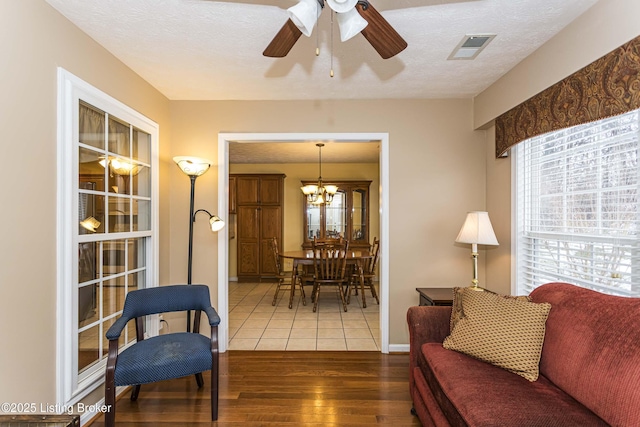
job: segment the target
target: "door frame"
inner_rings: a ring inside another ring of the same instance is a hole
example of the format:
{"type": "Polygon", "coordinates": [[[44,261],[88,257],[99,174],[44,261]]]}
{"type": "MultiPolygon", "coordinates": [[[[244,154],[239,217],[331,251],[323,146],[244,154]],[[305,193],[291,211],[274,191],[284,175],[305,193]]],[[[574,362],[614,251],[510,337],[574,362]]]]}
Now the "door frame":
{"type": "MultiPolygon", "coordinates": [[[[381,353],[389,353],[389,207],[389,133],[218,133],[218,213],[225,218],[228,212],[229,180],[229,143],[304,142],[311,141],[316,142],[320,141],[342,143],[352,143],[380,141],[379,172],[380,245],[379,276],[381,347],[381,353]]],[[[227,349],[229,341],[228,330],[228,294],[229,290],[228,271],[228,227],[224,227],[218,234],[218,301],[217,308],[222,320],[218,331],[219,335],[219,350],[224,353],[227,349]]]]}

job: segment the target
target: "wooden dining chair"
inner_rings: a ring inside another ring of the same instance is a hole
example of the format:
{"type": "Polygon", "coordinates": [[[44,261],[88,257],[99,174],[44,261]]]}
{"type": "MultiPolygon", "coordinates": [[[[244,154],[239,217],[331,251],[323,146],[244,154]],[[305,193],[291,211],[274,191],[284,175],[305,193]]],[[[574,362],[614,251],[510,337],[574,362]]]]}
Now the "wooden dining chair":
{"type": "Polygon", "coordinates": [[[343,307],[346,313],[347,307],[344,289],[348,282],[348,278],[346,274],[346,260],[349,242],[347,241],[330,245],[316,244],[315,239],[313,244],[314,258],[314,276],[313,295],[312,299],[314,303],[313,312],[316,312],[319,301],[319,297],[321,288],[327,286],[337,286],[343,307]]]}
{"type": "MultiPolygon", "coordinates": [[[[273,300],[272,302],[272,306],[276,305],[279,294],[281,290],[283,291],[288,290],[291,292],[295,293],[295,287],[291,290],[292,282],[292,270],[283,270],[281,259],[279,252],[278,241],[276,237],[273,237],[269,243],[272,252],[275,271],[275,278],[277,282],[273,300]]],[[[303,298],[303,304],[307,305],[304,296],[304,291],[300,285],[303,298]]]]}
{"type": "Polygon", "coordinates": [[[363,308],[366,308],[366,304],[365,289],[369,289],[373,297],[379,305],[379,298],[374,284],[374,280],[376,276],[376,268],[379,256],[379,248],[380,244],[379,239],[375,237],[370,250],[371,258],[366,258],[362,260],[363,277],[363,281],[360,280],[359,273],[356,267],[352,272],[349,289],[347,295],[347,303],[350,303],[350,300],[352,292],[357,296],[358,295],[357,288],[359,284],[362,295],[363,308]]]}

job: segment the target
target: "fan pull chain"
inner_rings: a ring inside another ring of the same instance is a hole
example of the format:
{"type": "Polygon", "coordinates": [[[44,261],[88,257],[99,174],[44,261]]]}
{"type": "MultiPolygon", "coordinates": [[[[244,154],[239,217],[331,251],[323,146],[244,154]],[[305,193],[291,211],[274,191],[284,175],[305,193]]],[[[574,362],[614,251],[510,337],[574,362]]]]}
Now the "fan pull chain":
{"type": "Polygon", "coordinates": [[[330,30],[331,36],[331,46],[330,65],[331,69],[330,70],[330,77],[334,77],[333,63],[334,49],[334,43],[333,41],[334,37],[333,30],[334,24],[333,26],[334,20],[334,13],[336,13],[332,11],[331,16],[331,32],[330,30]]]}

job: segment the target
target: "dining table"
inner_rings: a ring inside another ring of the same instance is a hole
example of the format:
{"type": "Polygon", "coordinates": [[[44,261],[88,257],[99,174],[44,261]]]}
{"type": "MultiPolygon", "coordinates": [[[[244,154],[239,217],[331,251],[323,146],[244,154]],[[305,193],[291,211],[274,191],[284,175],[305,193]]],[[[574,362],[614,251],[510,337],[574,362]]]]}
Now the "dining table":
{"type": "MultiPolygon", "coordinates": [[[[295,284],[298,279],[298,267],[305,265],[313,265],[314,261],[314,250],[310,249],[303,249],[299,250],[279,252],[279,257],[286,259],[291,259],[293,263],[292,268],[292,283],[289,302],[289,310],[293,305],[293,301],[295,293],[295,284]]],[[[363,304],[363,308],[366,308],[366,301],[364,289],[364,277],[363,264],[364,260],[373,258],[373,255],[367,250],[347,250],[346,257],[346,264],[355,266],[361,291],[363,304]]],[[[347,286],[347,292],[350,292],[349,288],[347,286]]],[[[301,287],[302,290],[302,282],[301,287]]]]}

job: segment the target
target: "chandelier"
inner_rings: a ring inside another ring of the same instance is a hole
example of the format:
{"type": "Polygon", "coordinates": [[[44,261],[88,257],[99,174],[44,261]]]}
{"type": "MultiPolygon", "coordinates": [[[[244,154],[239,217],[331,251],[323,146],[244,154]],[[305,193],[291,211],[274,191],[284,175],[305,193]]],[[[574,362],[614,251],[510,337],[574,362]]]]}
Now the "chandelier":
{"type": "Polygon", "coordinates": [[[325,145],[322,143],[317,143],[316,146],[319,147],[319,176],[317,185],[312,184],[301,187],[302,192],[307,198],[307,202],[315,205],[330,204],[338,190],[338,187],[334,185],[323,185],[321,174],[321,148],[325,145]]]}

